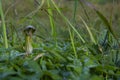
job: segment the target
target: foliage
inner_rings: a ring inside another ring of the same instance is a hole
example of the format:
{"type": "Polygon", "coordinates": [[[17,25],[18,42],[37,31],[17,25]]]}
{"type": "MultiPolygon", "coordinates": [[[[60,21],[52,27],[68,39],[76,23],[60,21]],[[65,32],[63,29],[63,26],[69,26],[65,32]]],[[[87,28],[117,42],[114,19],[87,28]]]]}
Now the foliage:
{"type": "MultiPolygon", "coordinates": [[[[2,32],[2,29],[0,33],[0,80],[120,80],[120,52],[119,37],[117,36],[113,27],[116,21],[112,22],[112,18],[107,17],[96,7],[91,3],[84,0],[76,0],[71,2],[67,2],[63,0],[59,1],[55,0],[33,0],[35,1],[30,0],[23,3],[22,0],[16,0],[16,2],[11,4],[14,5],[9,9],[5,13],[6,18],[5,18],[7,30],[6,35],[7,33],[9,48],[3,48],[4,41],[2,32]],[[25,54],[25,40],[23,30],[26,25],[34,25],[36,28],[36,33],[32,36],[33,40],[32,46],[34,47],[33,53],[28,55],[25,54]],[[19,2],[26,5],[20,7],[20,5],[15,5],[19,2]],[[22,12],[22,7],[24,10],[22,14],[18,12],[22,12]],[[71,5],[71,7],[65,7],[71,5]],[[26,7],[31,7],[29,8],[26,9],[26,7]],[[31,4],[27,4],[27,2],[31,4]],[[63,5],[64,2],[64,7],[63,5]]],[[[5,11],[6,7],[10,2],[9,1],[3,4],[3,11],[5,11]]],[[[112,14],[111,17],[116,18],[112,14]]]]}

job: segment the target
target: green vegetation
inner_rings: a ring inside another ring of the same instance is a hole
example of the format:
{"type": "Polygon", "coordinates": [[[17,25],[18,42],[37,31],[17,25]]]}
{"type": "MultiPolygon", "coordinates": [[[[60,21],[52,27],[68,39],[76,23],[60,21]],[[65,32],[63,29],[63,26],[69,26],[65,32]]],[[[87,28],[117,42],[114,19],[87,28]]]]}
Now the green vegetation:
{"type": "Polygon", "coordinates": [[[4,47],[7,48],[8,48],[8,45],[6,32],[6,27],[5,23],[4,16],[2,8],[2,1],[0,0],[0,12],[2,24],[3,32],[4,43],[4,47]]]}
{"type": "Polygon", "coordinates": [[[120,28],[119,30],[120,22],[120,12],[117,10],[120,8],[119,4],[117,0],[0,0],[0,40],[0,80],[119,80],[120,78],[120,38],[119,40],[120,34],[120,28]],[[27,57],[26,55],[27,52],[27,57]]]}

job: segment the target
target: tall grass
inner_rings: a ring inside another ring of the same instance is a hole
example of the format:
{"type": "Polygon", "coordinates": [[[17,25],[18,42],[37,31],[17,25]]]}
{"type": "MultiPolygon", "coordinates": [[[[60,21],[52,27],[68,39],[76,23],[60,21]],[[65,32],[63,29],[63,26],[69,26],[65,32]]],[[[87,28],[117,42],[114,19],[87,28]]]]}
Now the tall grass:
{"type": "Polygon", "coordinates": [[[57,45],[56,31],[56,28],[53,17],[54,16],[51,8],[51,6],[50,2],[51,4],[50,0],[47,0],[48,9],[47,12],[48,10],[48,15],[50,22],[51,30],[51,34],[53,38],[57,45]]]}
{"type": "MultiPolygon", "coordinates": [[[[77,52],[76,49],[75,44],[74,41],[75,43],[74,39],[75,41],[74,36],[75,35],[73,30],[70,28],[68,28],[70,36],[72,46],[74,53],[75,57],[78,58],[77,52]]],[[[73,24],[75,27],[76,23],[76,13],[78,1],[76,0],[74,2],[74,6],[73,19],[73,24]]]]}
{"type": "Polygon", "coordinates": [[[78,31],[77,31],[73,25],[72,23],[71,25],[71,23],[62,13],[55,3],[54,0],[51,0],[54,6],[60,15],[65,21],[65,22],[69,23],[68,24],[79,37],[84,44],[85,42],[85,41],[81,35],[81,33],[80,35],[78,31]]]}
{"type": "MultiPolygon", "coordinates": [[[[95,11],[99,18],[101,19],[105,26],[108,30],[113,36],[115,38],[119,45],[120,45],[119,40],[118,42],[118,38],[115,33],[113,28],[112,27],[111,18],[109,23],[109,21],[96,7],[92,4],[91,3],[86,1],[87,0],[80,0],[81,2],[88,6],[95,11]]],[[[114,2],[114,1],[113,0],[113,2],[114,2]]],[[[112,16],[111,15],[111,17],[112,17],[112,16]]]]}
{"type": "Polygon", "coordinates": [[[2,0],[0,0],[0,12],[2,23],[2,29],[3,27],[2,31],[3,29],[3,34],[4,46],[6,48],[8,48],[8,43],[6,30],[5,19],[2,7],[2,0]]]}

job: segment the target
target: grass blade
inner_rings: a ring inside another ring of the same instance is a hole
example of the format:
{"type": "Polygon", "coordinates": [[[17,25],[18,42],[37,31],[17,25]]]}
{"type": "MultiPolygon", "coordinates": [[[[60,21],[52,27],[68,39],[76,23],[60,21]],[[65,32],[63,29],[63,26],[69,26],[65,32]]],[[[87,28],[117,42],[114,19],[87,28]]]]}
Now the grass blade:
{"type": "Polygon", "coordinates": [[[56,31],[55,24],[54,22],[52,9],[50,7],[50,0],[47,0],[48,10],[47,9],[49,18],[50,21],[50,25],[52,30],[51,32],[52,36],[54,39],[57,45],[56,35],[56,31]]]}
{"type": "Polygon", "coordinates": [[[2,0],[0,0],[0,13],[2,21],[3,34],[4,44],[5,48],[8,48],[8,43],[7,38],[6,27],[5,23],[4,14],[2,8],[2,0]]]}
{"type": "Polygon", "coordinates": [[[90,36],[91,40],[95,45],[96,43],[96,41],[90,29],[87,24],[83,19],[81,16],[79,16],[86,28],[90,36]]]}
{"type": "Polygon", "coordinates": [[[73,36],[71,31],[69,27],[69,31],[71,42],[72,46],[76,59],[77,57],[77,53],[75,47],[74,41],[73,37],[75,36],[73,36]]]}

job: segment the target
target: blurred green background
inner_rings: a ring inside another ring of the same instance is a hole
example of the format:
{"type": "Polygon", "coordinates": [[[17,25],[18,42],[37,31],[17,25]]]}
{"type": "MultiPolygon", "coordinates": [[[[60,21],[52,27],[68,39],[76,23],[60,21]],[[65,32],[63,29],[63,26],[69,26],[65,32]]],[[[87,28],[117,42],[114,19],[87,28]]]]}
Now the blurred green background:
{"type": "MultiPolygon", "coordinates": [[[[6,0],[1,0],[3,1],[3,5],[5,16],[6,23],[7,25],[7,29],[10,36],[11,34],[10,30],[11,31],[14,31],[12,27],[15,27],[16,31],[21,31],[25,26],[26,25],[34,25],[37,29],[37,31],[36,31],[38,35],[51,36],[50,34],[49,34],[51,30],[50,29],[49,19],[48,15],[49,15],[47,11],[49,8],[48,9],[46,2],[39,11],[33,15],[31,13],[36,10],[36,9],[39,5],[41,2],[41,0],[10,0],[12,1],[6,0]]],[[[119,19],[120,13],[119,9],[120,7],[119,0],[87,0],[90,2],[95,5],[97,9],[101,11],[101,13],[103,13],[106,18],[110,21],[112,17],[112,22],[113,28],[117,35],[118,36],[120,36],[120,35],[118,32],[120,31],[119,27],[120,23],[120,17],[119,19]]],[[[79,4],[81,3],[78,3],[77,6],[75,22],[75,27],[77,27],[79,29],[83,29],[83,33],[86,33],[84,29],[84,27],[82,23],[81,22],[80,18],[77,16],[81,15],[87,22],[91,27],[93,31],[95,31],[94,30],[98,32],[104,29],[104,28],[101,21],[97,15],[95,14],[94,10],[93,10],[88,7],[84,5],[84,10],[83,7],[79,4]],[[89,19],[89,20],[86,19],[90,18],[89,19]],[[87,18],[86,16],[87,13],[87,18]]],[[[55,0],[55,1],[60,9],[67,18],[71,21],[73,20],[74,15],[74,0],[55,0]]],[[[59,37],[63,37],[63,38],[67,36],[67,33],[66,35],[62,35],[66,33],[66,23],[62,20],[61,16],[57,13],[56,9],[51,6],[50,8],[53,12],[54,15],[51,17],[53,17],[55,21],[55,25],[57,29],[57,36],[59,37]]]]}

